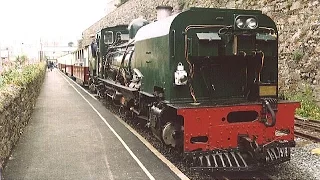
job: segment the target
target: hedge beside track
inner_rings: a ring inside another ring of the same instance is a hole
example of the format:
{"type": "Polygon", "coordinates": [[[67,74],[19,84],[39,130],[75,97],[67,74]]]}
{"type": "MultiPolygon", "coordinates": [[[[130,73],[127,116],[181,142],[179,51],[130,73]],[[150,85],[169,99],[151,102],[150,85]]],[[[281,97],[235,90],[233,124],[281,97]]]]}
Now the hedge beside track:
{"type": "Polygon", "coordinates": [[[28,65],[21,69],[17,70],[12,70],[6,73],[1,75],[0,98],[0,172],[6,161],[9,157],[12,149],[16,144],[19,138],[23,131],[23,129],[29,121],[43,82],[45,75],[45,63],[36,64],[28,65]]]}

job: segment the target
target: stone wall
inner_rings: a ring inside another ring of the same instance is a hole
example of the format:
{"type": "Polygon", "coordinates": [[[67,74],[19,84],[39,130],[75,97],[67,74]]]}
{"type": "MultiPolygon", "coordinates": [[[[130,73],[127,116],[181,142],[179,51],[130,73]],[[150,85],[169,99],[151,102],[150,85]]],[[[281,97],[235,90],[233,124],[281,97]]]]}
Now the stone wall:
{"type": "Polygon", "coordinates": [[[319,0],[159,0],[156,2],[153,0],[130,0],[118,8],[95,23],[83,32],[84,44],[90,44],[89,35],[95,33],[104,27],[120,24],[128,24],[133,19],[142,16],[148,20],[152,20],[156,18],[156,12],[155,7],[159,5],[171,5],[176,13],[181,9],[185,9],[189,7],[208,7],[225,8],[252,9],[262,10],[262,12],[270,16],[277,23],[279,31],[279,83],[281,90],[303,90],[305,86],[309,86],[313,89],[317,100],[320,100],[320,72],[318,72],[320,65],[320,5],[319,0]]]}
{"type": "Polygon", "coordinates": [[[12,149],[16,144],[19,138],[23,131],[23,129],[29,121],[38,96],[45,76],[45,70],[43,70],[33,81],[25,86],[26,87],[10,86],[6,87],[6,89],[0,92],[0,177],[1,175],[1,170],[4,164],[9,157],[12,149]]]}
{"type": "Polygon", "coordinates": [[[314,95],[319,102],[320,100],[320,71],[317,70],[320,68],[320,18],[319,14],[320,10],[320,5],[319,0],[261,0],[257,1],[239,0],[236,4],[236,8],[259,9],[261,10],[266,14],[270,16],[277,24],[279,32],[279,83],[281,90],[296,90],[300,91],[305,89],[307,85],[314,91],[314,95]]]}

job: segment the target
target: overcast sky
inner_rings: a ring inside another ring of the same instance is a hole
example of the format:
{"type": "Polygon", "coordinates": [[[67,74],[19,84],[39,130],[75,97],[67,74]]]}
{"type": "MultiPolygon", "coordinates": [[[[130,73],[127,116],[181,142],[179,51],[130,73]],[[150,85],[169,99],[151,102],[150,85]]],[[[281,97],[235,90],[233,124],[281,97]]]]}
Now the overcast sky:
{"type": "Polygon", "coordinates": [[[66,42],[73,41],[80,38],[81,34],[84,30],[104,16],[104,10],[109,0],[34,0],[0,0],[0,42],[2,46],[8,44],[12,45],[22,43],[29,44],[39,42],[41,37],[44,39],[54,39],[66,41],[66,42]]]}

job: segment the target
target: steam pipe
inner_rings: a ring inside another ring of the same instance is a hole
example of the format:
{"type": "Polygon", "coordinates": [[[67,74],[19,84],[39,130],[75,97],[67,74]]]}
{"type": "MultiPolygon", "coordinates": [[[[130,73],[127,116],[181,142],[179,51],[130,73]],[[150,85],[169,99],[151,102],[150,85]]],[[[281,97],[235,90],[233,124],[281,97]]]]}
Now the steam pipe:
{"type": "Polygon", "coordinates": [[[273,127],[274,126],[276,122],[276,118],[275,113],[271,106],[269,102],[265,100],[264,102],[267,108],[267,109],[271,114],[272,118],[272,122],[270,123],[269,124],[267,120],[265,123],[264,123],[266,127],[273,127]]]}

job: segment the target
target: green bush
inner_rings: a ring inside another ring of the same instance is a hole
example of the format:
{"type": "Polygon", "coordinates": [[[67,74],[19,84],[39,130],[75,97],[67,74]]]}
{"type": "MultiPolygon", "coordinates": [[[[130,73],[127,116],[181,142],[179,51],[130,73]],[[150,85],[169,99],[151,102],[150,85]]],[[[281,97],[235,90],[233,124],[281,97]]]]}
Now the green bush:
{"type": "Polygon", "coordinates": [[[179,10],[183,10],[183,8],[184,8],[186,4],[186,0],[178,0],[178,4],[179,10]]]}
{"type": "Polygon", "coordinates": [[[27,56],[23,55],[21,56],[17,56],[15,62],[16,66],[19,67],[26,63],[27,59],[28,59],[27,56]]]}
{"type": "Polygon", "coordinates": [[[0,89],[1,89],[8,85],[24,86],[31,82],[41,73],[43,73],[45,70],[45,64],[46,63],[42,62],[37,64],[32,64],[24,66],[21,68],[12,68],[2,73],[0,79],[0,89]]]}
{"type": "Polygon", "coordinates": [[[303,92],[289,93],[285,95],[286,98],[290,100],[293,100],[301,102],[301,108],[297,109],[296,114],[302,117],[313,119],[320,120],[320,108],[316,103],[312,94],[312,90],[308,87],[307,86],[303,92]]]}

